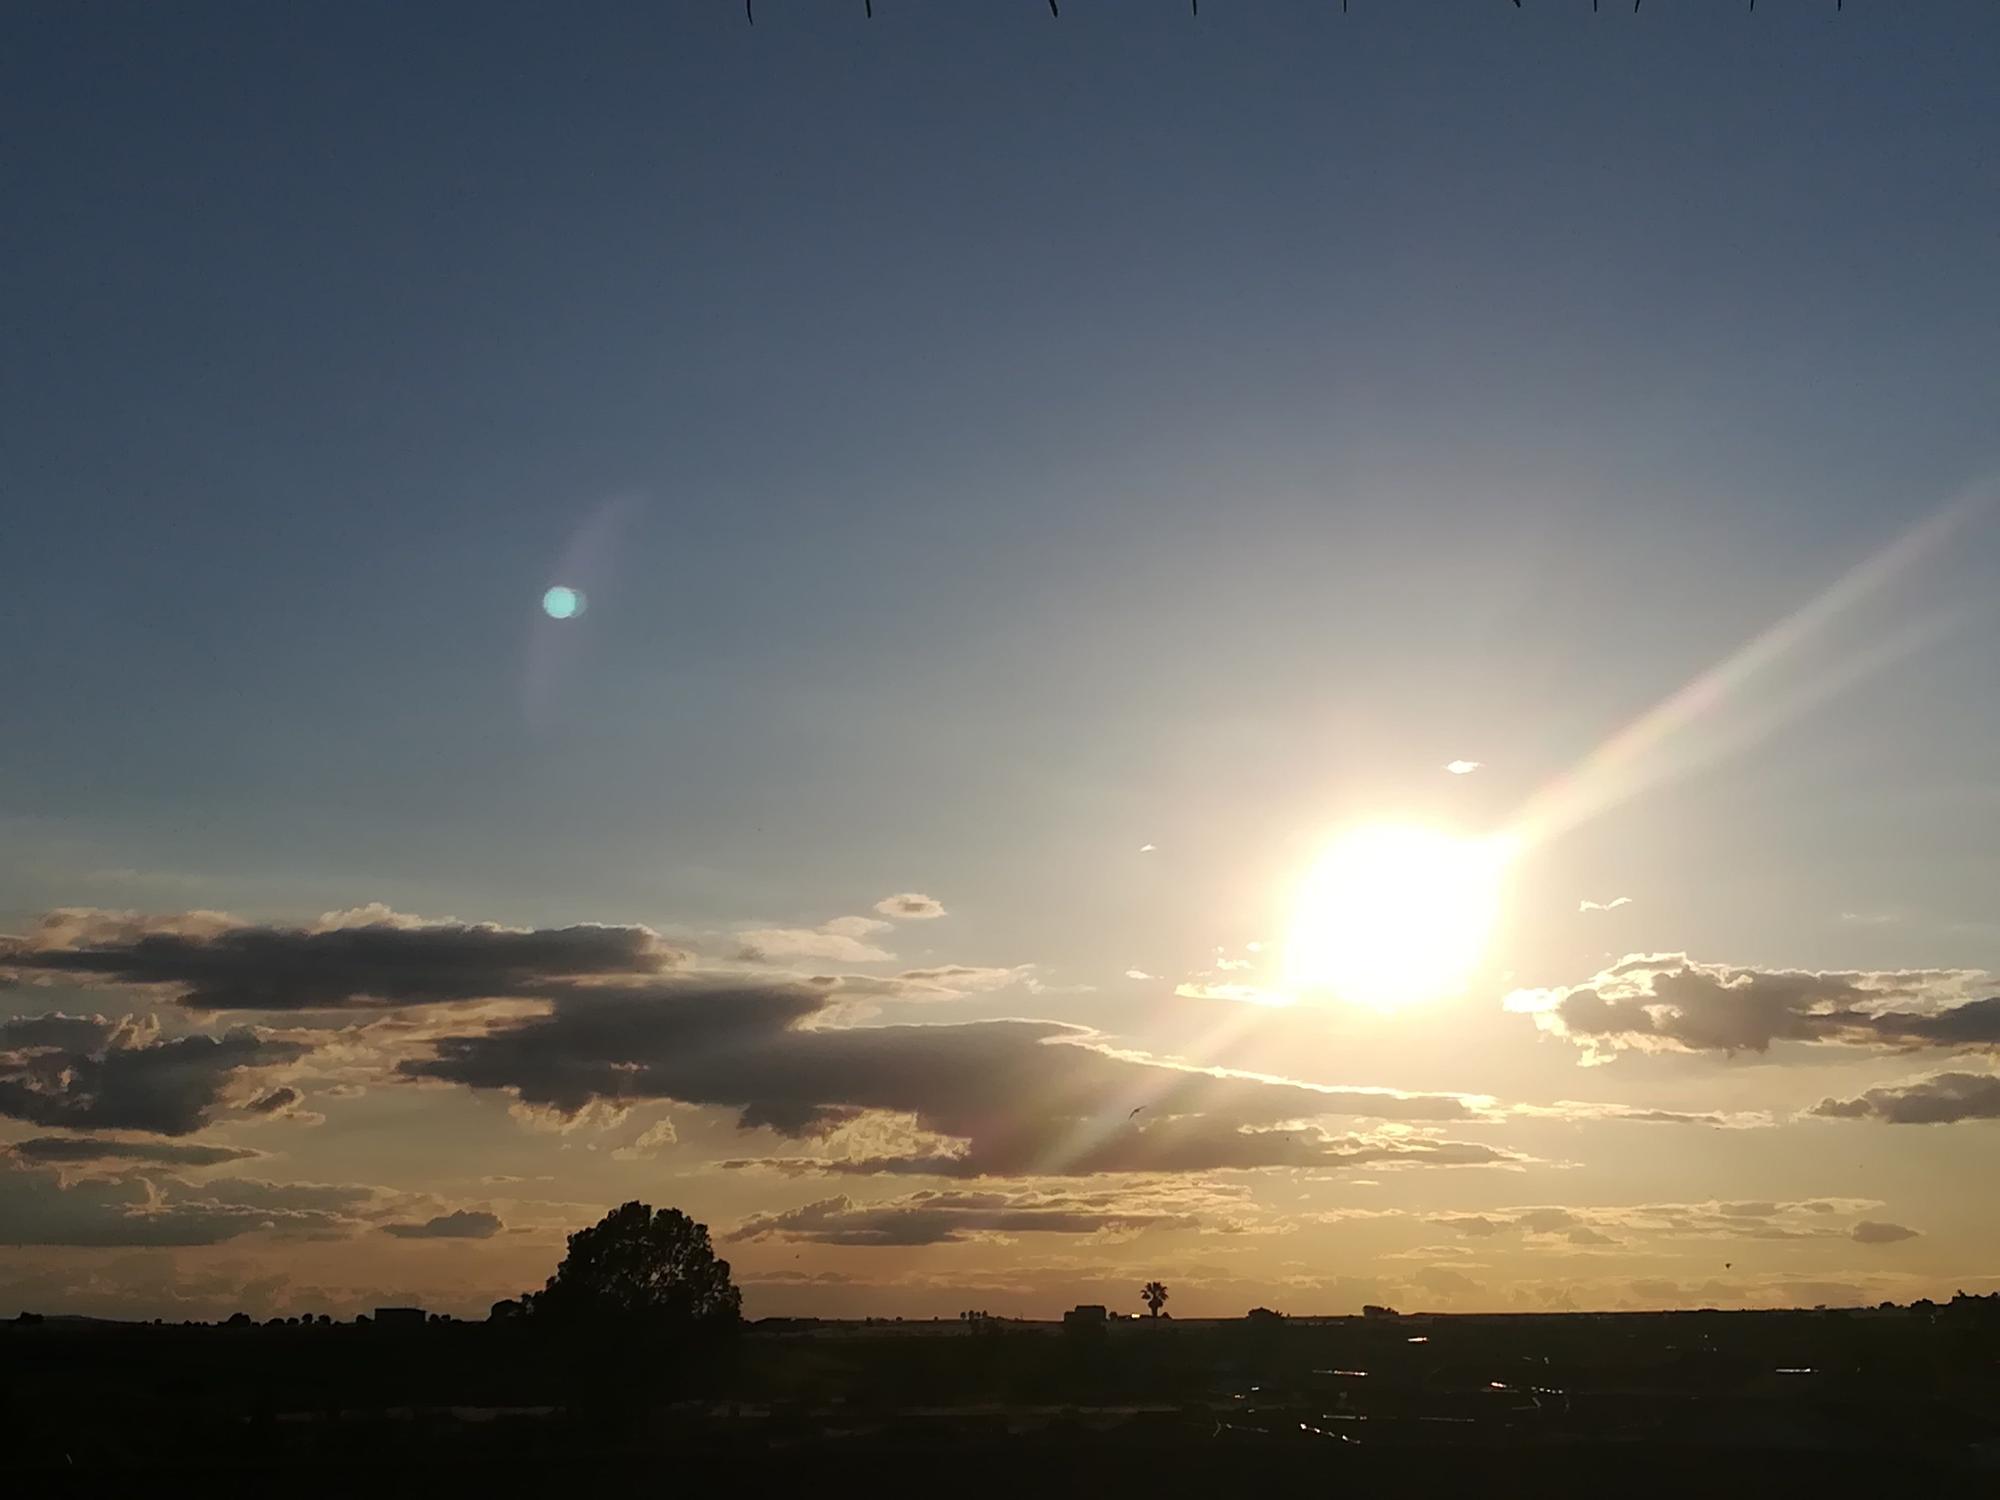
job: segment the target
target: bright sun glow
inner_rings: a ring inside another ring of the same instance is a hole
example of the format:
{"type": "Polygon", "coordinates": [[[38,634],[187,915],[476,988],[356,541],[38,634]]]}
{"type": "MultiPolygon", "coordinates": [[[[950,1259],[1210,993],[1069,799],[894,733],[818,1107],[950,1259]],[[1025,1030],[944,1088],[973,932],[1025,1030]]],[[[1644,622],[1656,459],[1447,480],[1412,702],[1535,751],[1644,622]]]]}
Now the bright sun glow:
{"type": "Polygon", "coordinates": [[[1386,1010],[1463,991],[1484,954],[1497,913],[1508,846],[1494,839],[1467,840],[1422,827],[1388,825],[1356,828],[1339,837],[1307,875],[1297,893],[1286,960],[1289,983],[1299,995],[1324,994],[1386,1010]]]}

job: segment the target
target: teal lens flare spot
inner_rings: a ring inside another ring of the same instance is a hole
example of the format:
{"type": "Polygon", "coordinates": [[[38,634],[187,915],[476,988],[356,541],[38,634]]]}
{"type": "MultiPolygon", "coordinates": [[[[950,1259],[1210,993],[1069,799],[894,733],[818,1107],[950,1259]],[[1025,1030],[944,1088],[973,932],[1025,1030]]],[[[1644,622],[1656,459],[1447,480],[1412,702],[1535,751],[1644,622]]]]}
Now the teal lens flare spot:
{"type": "Polygon", "coordinates": [[[565,586],[556,586],[548,589],[542,597],[542,608],[551,619],[566,620],[579,615],[584,611],[586,604],[585,597],[581,591],[565,586]]]}

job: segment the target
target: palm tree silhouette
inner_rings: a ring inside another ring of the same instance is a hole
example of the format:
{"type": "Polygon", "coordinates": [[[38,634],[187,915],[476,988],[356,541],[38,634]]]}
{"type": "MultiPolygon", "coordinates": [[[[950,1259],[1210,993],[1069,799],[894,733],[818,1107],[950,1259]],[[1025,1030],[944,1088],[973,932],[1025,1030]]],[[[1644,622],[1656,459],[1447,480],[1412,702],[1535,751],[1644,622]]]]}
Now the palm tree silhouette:
{"type": "Polygon", "coordinates": [[[1168,1300],[1169,1294],[1165,1285],[1158,1281],[1150,1281],[1142,1289],[1142,1298],[1148,1306],[1153,1317],[1159,1317],[1162,1305],[1168,1300]]]}

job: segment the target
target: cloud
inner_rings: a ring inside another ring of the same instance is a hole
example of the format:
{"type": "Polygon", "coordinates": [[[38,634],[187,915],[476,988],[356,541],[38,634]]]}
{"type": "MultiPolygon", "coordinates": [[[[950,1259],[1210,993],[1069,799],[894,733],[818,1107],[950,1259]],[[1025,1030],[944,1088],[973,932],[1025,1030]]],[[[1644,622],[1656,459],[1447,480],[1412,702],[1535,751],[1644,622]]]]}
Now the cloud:
{"type": "Polygon", "coordinates": [[[872,909],[884,916],[899,920],[929,920],[946,916],[946,909],[938,899],[922,893],[907,892],[886,897],[876,903],[872,909]]]}
{"type": "Polygon", "coordinates": [[[155,1022],[54,1015],[16,1018],[0,1026],[0,1113],[38,1125],[77,1129],[123,1129],[175,1136],[201,1129],[228,1086],[242,1071],[295,1060],[308,1050],[302,1043],[270,1039],[249,1028],[236,1028],[218,1037],[199,1033],[161,1040],[155,1022]]]}
{"type": "MultiPolygon", "coordinates": [[[[0,1021],[0,1047],[7,1050],[45,1048],[68,1052],[91,1052],[112,1045],[121,1028],[138,1026],[129,1018],[122,1022],[113,1022],[102,1016],[72,1016],[59,1012],[33,1016],[22,1016],[0,1021]]],[[[152,1029],[157,1030],[157,1023],[151,1023],[152,1029]]]]}
{"type": "Polygon", "coordinates": [[[687,957],[646,927],[585,925],[535,930],[414,918],[378,906],[329,915],[310,927],[251,925],[208,912],[153,918],[72,909],[48,914],[26,936],[0,937],[0,972],[165,988],[190,1008],[202,1010],[305,1010],[361,1005],[407,1005],[544,994],[550,982],[592,977],[658,974],[687,957]]]}
{"type": "Polygon", "coordinates": [[[1847,1234],[1834,1220],[1879,1206],[1871,1200],[1816,1200],[1674,1203],[1603,1206],[1540,1206],[1489,1210],[1476,1214],[1433,1215],[1429,1222],[1472,1238],[1490,1238],[1508,1233],[1559,1238],[1575,1246],[1596,1246],[1620,1243],[1632,1238],[1683,1238],[1733,1240],[1798,1240],[1844,1238],[1847,1234]]]}
{"type": "Polygon", "coordinates": [[[838,998],[875,998],[904,1002],[920,1002],[961,998],[968,994],[994,991],[1029,978],[1029,967],[978,966],[954,964],[903,970],[890,976],[864,975],[813,976],[807,982],[838,998]]]}
{"type": "Polygon", "coordinates": [[[1586,898],[1579,901],[1579,912],[1607,912],[1631,904],[1632,897],[1620,895],[1606,902],[1601,902],[1586,898]]]}
{"type": "Polygon", "coordinates": [[[357,1226],[357,1213],[372,1201],[374,1189],[316,1184],[279,1184],[247,1179],[221,1179],[199,1186],[155,1174],[107,1178],[89,1175],[66,1183],[56,1172],[17,1162],[0,1168],[0,1244],[19,1246],[194,1246],[215,1244],[256,1232],[324,1237],[349,1233],[357,1226]]]}
{"type": "Polygon", "coordinates": [[[666,1147],[678,1143],[678,1133],[672,1119],[660,1118],[628,1144],[614,1149],[611,1154],[617,1160],[647,1159],[666,1147]]]}
{"type": "Polygon", "coordinates": [[[1505,1111],[1512,1116],[1558,1120],[1572,1123],[1614,1121],[1630,1123],[1702,1126],[1712,1128],[1735,1129],[1768,1128],[1776,1123],[1771,1113],[1762,1111],[1713,1111],[1695,1112],[1596,1102],[1560,1100],[1551,1105],[1513,1104],[1505,1111]]]}
{"type": "Polygon", "coordinates": [[[287,1085],[277,1087],[249,1101],[243,1108],[252,1113],[267,1115],[285,1110],[299,1103],[303,1096],[298,1089],[287,1085]]]}
{"type": "Polygon", "coordinates": [[[1177,984],[1173,993],[1180,998],[1223,1001],[1271,1007],[1281,1007],[1289,1004],[1292,997],[1286,993],[1258,985],[1240,982],[1196,979],[1177,984]]]}
{"type": "Polygon", "coordinates": [[[790,1138],[825,1136],[859,1118],[863,1111],[854,1106],[815,1104],[781,1100],[759,1100],[744,1106],[738,1117],[739,1128],[745,1130],[767,1128],[790,1138]]]}
{"type": "Polygon", "coordinates": [[[835,919],[817,928],[761,928],[742,930],[738,935],[744,945],[740,957],[749,962],[811,960],[853,963],[885,962],[894,955],[865,939],[870,933],[889,928],[889,923],[869,918],[849,917],[835,919]]]}
{"type": "Polygon", "coordinates": [[[125,1140],[99,1136],[36,1137],[14,1143],[5,1149],[19,1160],[42,1163],[76,1163],[111,1160],[123,1160],[186,1166],[204,1166],[255,1158],[263,1153],[248,1149],[221,1146],[125,1140]]]}
{"type": "Polygon", "coordinates": [[[1511,1226],[1508,1222],[1494,1220],[1482,1215],[1448,1215],[1431,1221],[1443,1227],[1449,1228],[1459,1233],[1475,1237],[1485,1237],[1499,1234],[1511,1226]]]}
{"type": "Polygon", "coordinates": [[[1497,1148],[1415,1134],[1380,1138],[1334,1137],[1301,1122],[1342,1115],[1397,1121],[1465,1121],[1479,1116],[1460,1096],[1316,1086],[1260,1076],[1200,1070],[1110,1050],[1081,1028],[1050,1021],[1008,1019],[947,1024],[840,1027],[816,1024],[829,999],[808,985],[726,983],[691,978],[614,992],[582,990],[558,996],[547,1013],[432,1041],[433,1055],[400,1063],[404,1076],[511,1091],[525,1104],[572,1114],[597,1101],[618,1107],[648,1099],[736,1108],[742,1124],[806,1136],[866,1111],[911,1116],[921,1130],[962,1143],[958,1153],[882,1158],[871,1170],[1007,1176],[1356,1164],[1497,1164],[1517,1159],[1497,1148]]]}
{"type": "Polygon", "coordinates": [[[409,1239],[487,1239],[500,1232],[504,1227],[500,1219],[490,1212],[471,1210],[458,1210],[451,1213],[434,1217],[422,1223],[392,1223],[382,1226],[383,1232],[395,1237],[409,1239]]]}
{"type": "Polygon", "coordinates": [[[1965,1000],[1968,987],[1987,978],[1974,970],[1932,970],[1823,972],[1750,969],[1694,962],[1682,954],[1631,956],[1580,986],[1516,991],[1505,999],[1506,1009],[1533,1014],[1540,1029],[1572,1040],[1597,1060],[1623,1049],[1740,1052],[1764,1052],[1782,1041],[1889,1047],[2000,1047],[2000,998],[1965,1000]]]}
{"type": "Polygon", "coordinates": [[[1478,1293],[1481,1289],[1481,1284],[1459,1271],[1447,1267],[1433,1266],[1418,1271],[1413,1278],[1417,1284],[1432,1292],[1450,1297],[1478,1293]]]}
{"type": "Polygon", "coordinates": [[[1476,760],[1454,759],[1444,765],[1443,769],[1454,775],[1462,776],[1478,771],[1484,767],[1484,763],[1476,760]]]}
{"type": "Polygon", "coordinates": [[[1156,977],[1141,969],[1135,967],[1124,970],[1124,977],[1130,980],[1141,981],[1149,980],[1156,977]]]}
{"type": "Polygon", "coordinates": [[[728,1169],[767,1169],[791,1175],[917,1175],[967,1179],[991,1176],[1079,1176],[1114,1173],[1193,1173],[1286,1166],[1340,1171],[1359,1167],[1512,1165],[1525,1158],[1485,1144],[1398,1134],[1333,1134],[1317,1129],[1248,1129],[1198,1120],[1176,1124],[1155,1124],[1073,1156],[1051,1151],[1048,1163],[1000,1161],[976,1150],[867,1156],[779,1157],[725,1160],[728,1169]]]}
{"type": "Polygon", "coordinates": [[[1850,1236],[1857,1243],[1869,1245],[1890,1244],[1917,1237],[1919,1232],[1898,1224],[1866,1220],[1855,1223],[1850,1236]]]}
{"type": "Polygon", "coordinates": [[[1908,1084],[1873,1087],[1853,1099],[1826,1098],[1808,1112],[1818,1117],[1873,1119],[1893,1124],[1947,1124],[1971,1120],[2000,1118],[2000,1075],[1948,1071],[1908,1084]]]}
{"type": "Polygon", "coordinates": [[[925,1191],[881,1202],[857,1203],[845,1195],[819,1200],[788,1211],[750,1216],[729,1235],[731,1241],[777,1240],[857,1247],[905,1247],[952,1243],[985,1236],[1043,1233],[1078,1235],[1158,1229],[1190,1229],[1203,1222],[1197,1213],[1130,1194],[1021,1191],[925,1191]]]}

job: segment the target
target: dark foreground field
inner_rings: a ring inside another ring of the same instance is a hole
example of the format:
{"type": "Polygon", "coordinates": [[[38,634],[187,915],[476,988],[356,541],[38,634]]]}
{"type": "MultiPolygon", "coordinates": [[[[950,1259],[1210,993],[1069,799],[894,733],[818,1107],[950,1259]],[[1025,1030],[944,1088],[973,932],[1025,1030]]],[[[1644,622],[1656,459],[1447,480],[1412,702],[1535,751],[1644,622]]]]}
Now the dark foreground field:
{"type": "Polygon", "coordinates": [[[0,1398],[9,1470],[33,1493],[80,1492],[147,1480],[158,1486],[352,1493],[371,1486],[569,1491],[593,1483],[764,1483],[787,1479],[895,1490],[1033,1487],[1060,1493],[1236,1491],[1249,1481],[1357,1486],[1374,1493],[1833,1493],[2000,1494],[2000,1334],[1982,1306],[1953,1310],[1124,1323],[1080,1332],[1043,1324],[761,1325],[699,1347],[561,1336],[520,1324],[433,1324],[399,1331],[373,1326],[175,1327],[50,1321],[0,1328],[0,1398]]]}

